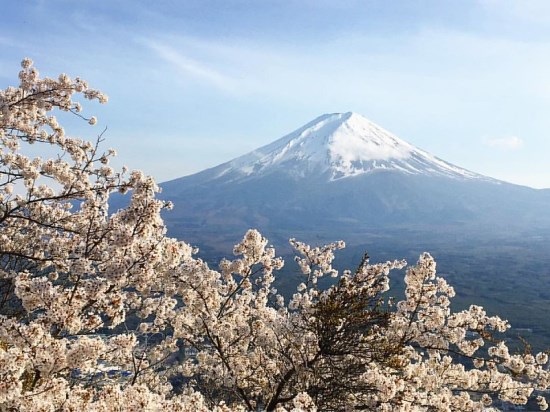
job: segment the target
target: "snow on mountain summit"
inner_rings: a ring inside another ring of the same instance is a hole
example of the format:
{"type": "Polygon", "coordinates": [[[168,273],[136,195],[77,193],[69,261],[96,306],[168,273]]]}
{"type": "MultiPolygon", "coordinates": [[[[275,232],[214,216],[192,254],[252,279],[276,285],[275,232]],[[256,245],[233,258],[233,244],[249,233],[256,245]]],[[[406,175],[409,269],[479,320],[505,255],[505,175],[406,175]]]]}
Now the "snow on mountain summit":
{"type": "Polygon", "coordinates": [[[409,174],[420,174],[444,176],[462,179],[487,179],[485,177],[448,163],[400,139],[359,114],[349,112],[323,115],[295,131],[263,147],[210,170],[210,177],[234,180],[246,179],[278,172],[297,178],[309,176],[322,176],[331,181],[384,170],[391,170],[409,174]]]}

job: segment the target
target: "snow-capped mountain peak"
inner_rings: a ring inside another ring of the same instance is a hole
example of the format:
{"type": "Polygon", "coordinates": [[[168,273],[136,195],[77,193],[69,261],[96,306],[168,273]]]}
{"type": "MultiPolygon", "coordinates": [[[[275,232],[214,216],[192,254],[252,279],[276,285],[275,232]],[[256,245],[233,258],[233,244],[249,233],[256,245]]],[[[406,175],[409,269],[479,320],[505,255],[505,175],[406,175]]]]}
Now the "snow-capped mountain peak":
{"type": "Polygon", "coordinates": [[[210,177],[232,180],[246,179],[273,173],[283,173],[298,179],[311,175],[320,177],[332,181],[385,170],[397,171],[408,174],[438,175],[462,179],[488,179],[487,178],[448,163],[402,140],[359,114],[349,112],[323,115],[295,131],[263,147],[210,170],[210,177]]]}
{"type": "Polygon", "coordinates": [[[545,214],[550,204],[550,193],[510,184],[476,174],[443,161],[393,135],[361,116],[353,113],[323,115],[299,129],[259,149],[216,167],[163,183],[161,198],[175,202],[175,210],[166,216],[172,234],[202,239],[209,245],[234,242],[234,233],[258,226],[270,237],[277,235],[281,241],[297,234],[314,242],[342,238],[362,242],[372,230],[380,230],[377,240],[398,233],[406,237],[423,227],[426,234],[441,233],[454,226],[459,234],[468,225],[472,236],[477,236],[488,228],[500,227],[506,235],[512,224],[523,233],[526,227],[535,228],[537,234],[542,224],[550,228],[550,217],[545,214]]]}

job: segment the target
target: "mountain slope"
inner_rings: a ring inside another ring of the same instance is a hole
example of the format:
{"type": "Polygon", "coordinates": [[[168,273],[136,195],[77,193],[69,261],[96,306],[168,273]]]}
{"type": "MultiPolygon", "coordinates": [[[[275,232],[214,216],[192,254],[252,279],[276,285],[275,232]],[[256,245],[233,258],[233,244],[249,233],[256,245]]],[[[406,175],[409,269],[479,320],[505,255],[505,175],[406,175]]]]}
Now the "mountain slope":
{"type": "Polygon", "coordinates": [[[522,232],[550,226],[550,219],[545,212],[550,204],[549,192],[510,184],[486,177],[451,164],[409,144],[355,113],[323,115],[297,130],[257,150],[208,170],[161,184],[164,198],[174,201],[176,208],[165,216],[171,234],[216,248],[225,248],[249,227],[257,227],[273,240],[283,242],[291,236],[300,236],[306,240],[342,238],[352,242],[359,242],[370,234],[390,231],[413,232],[435,235],[459,230],[474,234],[522,232]]]}

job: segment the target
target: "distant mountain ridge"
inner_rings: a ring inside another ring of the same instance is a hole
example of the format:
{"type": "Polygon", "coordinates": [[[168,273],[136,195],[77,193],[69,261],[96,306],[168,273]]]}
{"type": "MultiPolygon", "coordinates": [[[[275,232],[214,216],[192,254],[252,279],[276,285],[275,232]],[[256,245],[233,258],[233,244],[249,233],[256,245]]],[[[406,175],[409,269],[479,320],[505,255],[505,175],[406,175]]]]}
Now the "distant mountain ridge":
{"type": "Polygon", "coordinates": [[[283,242],[296,235],[306,240],[343,239],[357,243],[373,234],[386,232],[403,233],[422,232],[429,236],[455,232],[489,234],[523,233],[549,226],[550,191],[533,189],[496,180],[451,164],[404,141],[358,114],[349,112],[322,115],[304,126],[272,143],[220,165],[195,174],[163,183],[162,197],[175,203],[175,209],[165,215],[170,234],[209,247],[225,249],[250,227],[258,228],[271,238],[283,242]]]}

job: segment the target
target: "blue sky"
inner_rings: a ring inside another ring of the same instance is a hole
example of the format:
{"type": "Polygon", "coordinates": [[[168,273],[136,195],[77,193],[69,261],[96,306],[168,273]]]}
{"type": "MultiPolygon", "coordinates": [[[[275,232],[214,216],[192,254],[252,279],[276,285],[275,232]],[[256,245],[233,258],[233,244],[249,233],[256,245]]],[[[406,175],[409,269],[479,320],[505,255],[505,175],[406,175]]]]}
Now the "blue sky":
{"type": "Polygon", "coordinates": [[[91,139],[107,125],[107,145],[119,151],[118,164],[141,169],[163,181],[200,171],[245,153],[290,132],[323,113],[354,111],[363,115],[407,141],[459,166],[496,178],[540,188],[550,186],[550,2],[543,0],[396,0],[390,1],[266,0],[256,1],[218,0],[145,1],[135,0],[36,0],[16,1],[2,0],[3,21],[0,31],[0,88],[15,84],[21,58],[31,57],[42,74],[56,77],[60,72],[82,77],[111,97],[107,105],[86,104],[85,113],[99,117],[96,127],[75,126],[67,131],[91,139]]]}

